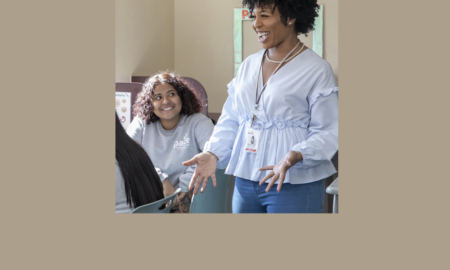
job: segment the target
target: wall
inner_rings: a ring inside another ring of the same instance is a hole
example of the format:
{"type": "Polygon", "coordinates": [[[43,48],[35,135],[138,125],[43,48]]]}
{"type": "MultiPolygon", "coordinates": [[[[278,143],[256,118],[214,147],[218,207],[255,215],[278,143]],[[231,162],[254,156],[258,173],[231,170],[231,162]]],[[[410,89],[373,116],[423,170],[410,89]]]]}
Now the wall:
{"type": "MultiPolygon", "coordinates": [[[[208,94],[210,113],[220,113],[227,96],[227,84],[234,78],[233,69],[233,8],[242,8],[242,0],[224,0],[220,1],[202,0],[174,0],[175,4],[174,12],[175,26],[175,71],[184,76],[193,77],[202,83],[208,94]]],[[[318,3],[324,5],[324,57],[331,65],[336,76],[338,75],[338,57],[337,53],[338,47],[338,17],[337,0],[323,0],[318,3]]],[[[256,39],[256,35],[251,28],[251,24],[249,20],[243,24],[243,56],[262,49],[256,39]]],[[[305,40],[306,45],[310,46],[312,35],[305,40]]]]}
{"type": "MultiPolygon", "coordinates": [[[[202,0],[116,0],[116,82],[129,82],[132,75],[143,76],[151,75],[161,70],[174,70],[182,76],[192,77],[200,81],[205,88],[208,94],[210,113],[220,113],[227,97],[226,86],[233,78],[233,8],[242,8],[242,0],[224,0],[220,1],[202,0]]],[[[338,0],[322,0],[318,3],[324,5],[324,58],[330,63],[337,78],[338,77],[338,0]]],[[[251,27],[251,21],[243,21],[243,57],[262,49],[251,27]]],[[[312,34],[308,38],[299,37],[307,46],[311,46],[312,34]]]]}
{"type": "Polygon", "coordinates": [[[223,0],[219,1],[205,0],[175,0],[175,70],[183,76],[192,77],[198,80],[203,85],[207,92],[209,103],[209,112],[221,112],[224,103],[227,97],[227,89],[226,85],[233,79],[233,8],[242,7],[242,0],[223,0]]]}
{"type": "Polygon", "coordinates": [[[116,0],[116,82],[130,82],[132,75],[143,76],[153,74],[161,70],[174,69],[174,0],[116,0]]]}

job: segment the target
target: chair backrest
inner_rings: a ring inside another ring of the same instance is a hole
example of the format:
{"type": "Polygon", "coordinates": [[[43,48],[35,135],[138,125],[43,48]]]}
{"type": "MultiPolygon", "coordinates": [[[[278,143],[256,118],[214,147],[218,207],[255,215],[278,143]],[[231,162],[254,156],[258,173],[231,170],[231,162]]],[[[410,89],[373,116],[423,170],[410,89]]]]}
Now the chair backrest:
{"type": "Polygon", "coordinates": [[[181,190],[181,188],[178,188],[175,192],[175,193],[165,198],[158,201],[135,208],[131,213],[133,214],[138,213],[169,213],[174,199],[181,190]],[[165,209],[159,209],[168,202],[169,202],[169,206],[164,208],[165,209]]]}
{"type": "Polygon", "coordinates": [[[337,179],[333,181],[333,183],[326,188],[326,192],[329,194],[338,195],[338,178],[335,178],[337,179]]]}
{"type": "Polygon", "coordinates": [[[211,177],[209,179],[207,185],[203,193],[198,192],[197,195],[192,196],[192,201],[190,207],[190,213],[227,213],[227,207],[228,193],[230,182],[231,176],[224,174],[224,170],[216,169],[216,182],[217,186],[214,188],[211,177]]]}
{"type": "MultiPolygon", "coordinates": [[[[206,116],[208,116],[208,99],[206,91],[200,82],[199,82],[195,79],[188,77],[181,77],[190,83],[195,90],[196,90],[203,105],[202,113],[206,116]]],[[[131,79],[132,82],[141,83],[143,84],[150,76],[132,76],[131,79]]]]}
{"type": "MultiPolygon", "coordinates": [[[[116,87],[115,91],[118,92],[126,92],[131,93],[131,111],[132,109],[134,104],[136,100],[137,95],[142,91],[143,84],[141,83],[131,82],[133,83],[123,82],[116,82],[116,87]]],[[[132,121],[134,117],[132,113],[131,114],[130,122],[132,122],[132,121]]]]}

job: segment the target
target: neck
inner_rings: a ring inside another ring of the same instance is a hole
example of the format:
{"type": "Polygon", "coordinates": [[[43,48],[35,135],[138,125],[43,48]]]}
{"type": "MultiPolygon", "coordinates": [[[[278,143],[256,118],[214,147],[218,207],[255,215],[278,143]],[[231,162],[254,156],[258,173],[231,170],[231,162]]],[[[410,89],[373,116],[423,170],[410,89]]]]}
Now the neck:
{"type": "Polygon", "coordinates": [[[168,120],[166,120],[160,119],[162,127],[166,130],[171,130],[176,127],[180,119],[180,115],[178,115],[176,119],[168,120]]]}
{"type": "MultiPolygon", "coordinates": [[[[283,42],[272,48],[268,49],[268,53],[271,60],[277,61],[281,61],[296,45],[299,41],[296,35],[292,35],[287,39],[283,41],[283,42]]],[[[297,50],[301,48],[301,46],[300,45],[297,49],[297,50]]]]}

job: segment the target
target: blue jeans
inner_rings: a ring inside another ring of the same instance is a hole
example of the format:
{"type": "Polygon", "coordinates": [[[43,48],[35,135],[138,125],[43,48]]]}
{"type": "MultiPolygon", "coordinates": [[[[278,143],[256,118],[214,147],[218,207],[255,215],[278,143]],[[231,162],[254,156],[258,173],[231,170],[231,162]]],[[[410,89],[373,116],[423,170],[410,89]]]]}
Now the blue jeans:
{"type": "Polygon", "coordinates": [[[279,193],[277,191],[277,183],[272,186],[268,193],[264,192],[268,184],[264,184],[260,186],[258,182],[236,177],[232,203],[232,212],[235,213],[322,213],[325,195],[325,186],[323,180],[316,181],[311,183],[303,184],[294,184],[284,183],[279,193]]]}

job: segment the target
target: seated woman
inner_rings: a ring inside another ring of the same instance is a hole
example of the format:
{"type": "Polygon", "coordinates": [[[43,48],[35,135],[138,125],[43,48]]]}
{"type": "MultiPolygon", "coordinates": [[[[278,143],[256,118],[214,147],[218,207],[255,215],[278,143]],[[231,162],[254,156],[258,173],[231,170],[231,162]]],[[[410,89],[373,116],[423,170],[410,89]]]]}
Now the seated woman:
{"type": "Polygon", "coordinates": [[[201,113],[202,105],[194,88],[187,82],[173,73],[161,72],[148,79],[144,85],[142,92],[138,94],[133,110],[135,117],[127,130],[128,135],[143,147],[153,161],[154,165],[161,170],[162,174],[167,175],[167,181],[163,182],[165,196],[172,194],[179,186],[181,190],[178,196],[179,202],[177,207],[181,213],[188,212],[187,202],[189,202],[190,196],[188,186],[196,165],[189,167],[182,166],[182,162],[203,151],[204,145],[208,140],[212,133],[214,126],[211,120],[201,113]]]}
{"type": "Polygon", "coordinates": [[[116,112],[116,204],[115,209],[116,213],[129,213],[135,208],[164,198],[163,189],[160,179],[150,159],[145,151],[134,141],[127,135],[118,118],[116,112]]]}

